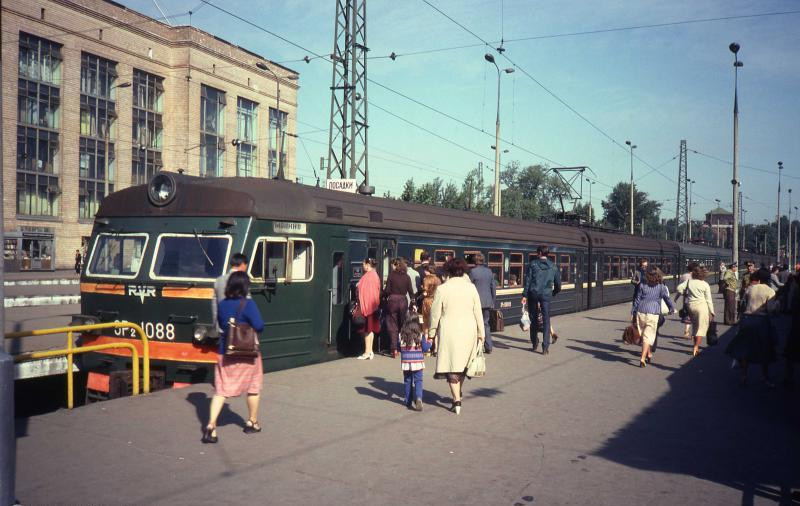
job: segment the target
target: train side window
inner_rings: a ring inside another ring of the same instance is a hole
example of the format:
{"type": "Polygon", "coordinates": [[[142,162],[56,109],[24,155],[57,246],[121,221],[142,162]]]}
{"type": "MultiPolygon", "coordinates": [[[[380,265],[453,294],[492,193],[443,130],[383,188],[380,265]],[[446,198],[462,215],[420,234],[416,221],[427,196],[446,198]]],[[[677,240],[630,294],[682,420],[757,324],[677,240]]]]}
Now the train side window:
{"type": "Polygon", "coordinates": [[[286,279],[286,257],[287,241],[282,241],[268,240],[266,243],[266,256],[264,260],[264,271],[268,278],[282,279],[286,279]]]}
{"type": "Polygon", "coordinates": [[[610,280],[611,278],[611,257],[607,257],[606,263],[604,265],[604,280],[610,280]]]}
{"type": "Polygon", "coordinates": [[[502,287],[504,279],[503,270],[503,264],[504,254],[501,252],[488,252],[488,262],[487,266],[491,269],[494,275],[495,281],[498,287],[502,287]]]}
{"type": "Polygon", "coordinates": [[[250,260],[249,271],[250,277],[254,279],[264,279],[264,241],[258,241],[254,252],[250,260]]]}
{"type": "Polygon", "coordinates": [[[435,265],[439,266],[443,265],[446,261],[455,257],[455,252],[452,250],[434,250],[434,261],[435,265]]]}
{"type": "Polygon", "coordinates": [[[464,258],[468,265],[473,266],[477,265],[476,264],[475,257],[481,252],[479,251],[465,251],[464,254],[464,258]]]}
{"type": "Polygon", "coordinates": [[[313,278],[313,244],[309,239],[265,238],[258,241],[250,263],[250,276],[254,279],[264,279],[265,275],[269,279],[293,281],[307,281],[313,278]]]}
{"type": "Polygon", "coordinates": [[[334,252],[332,259],[332,266],[331,287],[334,304],[342,304],[344,297],[344,252],[334,252]]]}
{"type": "Polygon", "coordinates": [[[292,257],[291,268],[291,279],[294,281],[309,281],[313,276],[313,245],[311,241],[307,240],[294,239],[290,241],[292,257]]]}
{"type": "Polygon", "coordinates": [[[378,251],[376,247],[369,247],[367,250],[367,258],[371,258],[377,260],[378,258],[378,251]]]}
{"type": "Polygon", "coordinates": [[[611,272],[612,279],[621,279],[620,276],[620,258],[619,256],[615,256],[612,261],[612,265],[611,272]]]}
{"type": "Polygon", "coordinates": [[[561,279],[562,283],[568,283],[572,282],[571,275],[571,256],[568,254],[560,254],[560,271],[561,279]]]}
{"type": "Polygon", "coordinates": [[[523,261],[523,253],[509,253],[509,287],[516,287],[521,286],[524,281],[523,274],[524,270],[523,261]]]}

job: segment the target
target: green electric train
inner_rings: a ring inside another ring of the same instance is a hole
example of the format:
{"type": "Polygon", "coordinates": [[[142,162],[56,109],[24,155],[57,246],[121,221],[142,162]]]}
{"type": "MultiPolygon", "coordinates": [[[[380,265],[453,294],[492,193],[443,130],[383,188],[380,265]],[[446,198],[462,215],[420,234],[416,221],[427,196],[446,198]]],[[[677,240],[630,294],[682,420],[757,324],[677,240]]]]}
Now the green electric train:
{"type": "MultiPolygon", "coordinates": [[[[231,255],[240,251],[248,256],[253,296],[267,324],[260,338],[265,371],[289,368],[362,352],[363,341],[351,332],[347,309],[365,257],[377,258],[379,275],[385,280],[392,257],[401,256],[418,262],[421,251],[428,251],[437,265],[450,255],[469,259],[482,252],[498,283],[496,307],[510,324],[520,317],[521,280],[538,244],[549,244],[552,259],[560,269],[564,287],[552,305],[554,314],[578,311],[631,300],[630,276],[640,257],[660,266],[672,283],[690,260],[705,263],[714,272],[720,261],[729,261],[729,251],[560,225],[516,220],[316,188],[284,181],[247,178],[208,179],[161,171],[148,184],[128,188],[105,197],[95,219],[88,257],[81,279],[81,314],[74,317],[75,322],[131,321],[139,324],[148,336],[153,369],[169,386],[211,381],[217,351],[211,339],[217,332],[211,309],[214,280],[227,270],[231,255]]],[[[109,393],[109,376],[131,370],[127,352],[111,351],[86,355],[82,366],[89,372],[89,390],[109,393]]],[[[139,337],[127,329],[82,335],[83,345],[123,341],[137,344],[139,337]]]]}

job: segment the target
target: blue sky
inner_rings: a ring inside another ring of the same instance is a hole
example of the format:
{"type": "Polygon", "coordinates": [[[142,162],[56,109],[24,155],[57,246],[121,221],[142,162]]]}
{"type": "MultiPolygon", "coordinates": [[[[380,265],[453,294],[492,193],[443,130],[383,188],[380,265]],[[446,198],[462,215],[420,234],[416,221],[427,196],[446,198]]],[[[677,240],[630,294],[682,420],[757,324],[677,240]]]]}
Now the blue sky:
{"type": "MultiPolygon", "coordinates": [[[[629,138],[637,145],[634,171],[638,186],[663,203],[662,218],[674,217],[679,143],[687,139],[689,178],[696,180],[692,216],[698,218],[722,200],[722,206],[731,209],[731,165],[693,153],[691,149],[729,162],[732,158],[733,54],[727,49],[730,41],[740,42],[740,163],[741,177],[748,224],[776,216],[777,160],[784,161],[782,211],[788,207],[788,188],[795,189],[793,206],[800,205],[800,29],[800,13],[510,42],[505,54],[519,67],[514,74],[501,76],[501,136],[507,140],[503,162],[517,160],[523,165],[545,162],[526,151],[537,153],[564,166],[589,165],[598,179],[592,194],[595,211],[613,183],[630,178],[630,155],[575,114],[521,71],[525,71],[621,145],[629,138]]],[[[441,116],[375,85],[369,84],[370,177],[378,192],[398,193],[407,177],[422,182],[438,176],[461,183],[464,174],[483,160],[486,177],[492,178],[497,71],[482,56],[491,50],[501,67],[513,66],[490,48],[482,46],[414,55],[409,53],[481,42],[420,0],[368,0],[367,42],[373,57],[399,53],[398,59],[372,58],[368,64],[369,78],[467,122],[478,131],[441,116]],[[380,107],[461,145],[465,150],[395,118],[380,107]]],[[[673,0],[669,2],[646,1],[428,0],[486,41],[599,30],[680,21],[800,10],[798,1],[673,0]]],[[[192,24],[301,72],[297,131],[304,140],[297,149],[298,171],[305,183],[313,183],[312,168],[327,151],[331,66],[321,58],[304,64],[305,52],[196,0],[159,0],[168,15],[193,11],[192,24]]],[[[330,54],[333,46],[335,0],[290,0],[276,1],[208,0],[317,53],[330,54]]],[[[161,17],[152,0],[122,0],[123,4],[154,17],[161,17]]],[[[187,24],[188,16],[175,17],[175,24],[187,24]]]]}

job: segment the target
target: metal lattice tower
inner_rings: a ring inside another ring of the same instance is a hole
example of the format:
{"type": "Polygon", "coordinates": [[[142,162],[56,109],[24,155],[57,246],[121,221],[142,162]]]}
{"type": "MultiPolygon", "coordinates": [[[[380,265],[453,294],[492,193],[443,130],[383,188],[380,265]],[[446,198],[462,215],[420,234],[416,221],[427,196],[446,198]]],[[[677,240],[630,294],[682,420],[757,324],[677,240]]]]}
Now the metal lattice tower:
{"type": "Polygon", "coordinates": [[[689,219],[688,208],[688,182],[687,159],[687,151],[686,140],[680,140],[680,151],[678,173],[678,184],[676,204],[676,211],[674,241],[678,241],[679,229],[683,223],[686,227],[681,240],[686,243],[689,219]]]}
{"type": "Polygon", "coordinates": [[[331,56],[333,67],[331,91],[331,105],[327,178],[335,177],[356,179],[360,175],[364,180],[359,188],[359,192],[370,194],[374,191],[369,185],[367,137],[368,127],[367,104],[367,55],[368,49],[366,45],[366,0],[336,0],[336,14],[333,52],[331,56]]]}

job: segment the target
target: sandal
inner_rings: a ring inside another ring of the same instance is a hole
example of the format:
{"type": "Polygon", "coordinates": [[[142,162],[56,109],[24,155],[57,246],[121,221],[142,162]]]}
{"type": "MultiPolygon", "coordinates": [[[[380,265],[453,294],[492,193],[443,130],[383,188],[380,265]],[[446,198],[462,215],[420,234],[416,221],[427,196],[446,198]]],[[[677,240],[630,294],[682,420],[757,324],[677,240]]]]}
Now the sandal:
{"type": "Polygon", "coordinates": [[[202,441],[205,444],[214,444],[218,442],[218,437],[216,434],[216,427],[211,428],[207,426],[204,430],[202,441]]]}
{"type": "Polygon", "coordinates": [[[244,432],[245,434],[257,433],[261,432],[262,429],[258,421],[247,420],[245,425],[244,432]]]}

